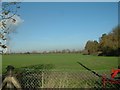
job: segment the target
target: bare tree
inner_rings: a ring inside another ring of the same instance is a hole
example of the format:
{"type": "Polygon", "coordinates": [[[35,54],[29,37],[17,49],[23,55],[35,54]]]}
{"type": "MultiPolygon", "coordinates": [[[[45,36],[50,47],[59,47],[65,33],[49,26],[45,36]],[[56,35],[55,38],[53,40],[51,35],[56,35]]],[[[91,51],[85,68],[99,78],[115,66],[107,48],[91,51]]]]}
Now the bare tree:
{"type": "Polygon", "coordinates": [[[19,2],[0,2],[0,51],[2,54],[7,52],[8,46],[7,44],[9,40],[9,34],[15,31],[17,27],[20,22],[21,19],[20,18],[18,14],[17,16],[17,12],[20,7],[19,4],[19,2]]]}

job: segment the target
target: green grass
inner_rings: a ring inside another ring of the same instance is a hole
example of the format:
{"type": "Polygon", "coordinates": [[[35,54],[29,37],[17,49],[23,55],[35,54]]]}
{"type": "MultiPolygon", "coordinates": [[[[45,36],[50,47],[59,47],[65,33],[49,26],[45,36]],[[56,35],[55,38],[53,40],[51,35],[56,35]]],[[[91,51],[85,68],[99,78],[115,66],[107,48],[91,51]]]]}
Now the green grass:
{"type": "Polygon", "coordinates": [[[5,71],[5,69],[7,66],[8,65],[12,65],[16,67],[14,68],[26,67],[26,66],[42,64],[52,64],[56,67],[53,69],[58,70],[65,70],[74,71],[85,70],[84,68],[80,66],[77,62],[78,61],[82,63],[88,67],[94,70],[111,70],[113,68],[117,68],[118,62],[118,57],[113,57],[97,56],[84,55],[78,54],[43,54],[45,55],[41,54],[32,54],[28,55],[3,55],[2,58],[2,67],[3,69],[1,70],[5,71]]]}
{"type": "MultiPolygon", "coordinates": [[[[44,73],[44,82],[43,86],[46,88],[56,88],[60,87],[71,88],[77,88],[75,87],[82,88],[86,88],[101,87],[101,85],[97,85],[96,82],[97,81],[99,81],[100,83],[101,78],[99,78],[94,75],[91,72],[87,71],[77,63],[78,61],[80,62],[91,69],[94,70],[101,75],[105,74],[110,75],[110,72],[112,68],[117,68],[118,64],[118,57],[114,57],[98,56],[85,55],[77,54],[32,54],[28,55],[22,54],[24,55],[17,54],[15,55],[3,55],[2,57],[2,61],[3,73],[5,72],[5,68],[9,65],[11,65],[15,66],[15,68],[29,67],[29,68],[35,65],[37,69],[39,65],[40,67],[40,64],[49,65],[53,65],[53,71],[55,70],[55,72],[49,72],[49,71],[44,73]],[[57,71],[59,72],[56,72],[57,71]]],[[[35,80],[33,79],[30,78],[38,78],[40,77],[34,77],[26,78],[30,76],[25,75],[24,80],[22,76],[22,80],[26,81],[25,83],[29,83],[30,86],[32,84],[30,83],[35,81],[31,81],[31,80],[35,80]],[[31,82],[26,82],[29,81],[31,82]]],[[[39,70],[35,70],[35,72],[39,73],[40,74],[39,70]]],[[[16,69],[20,72],[21,69],[16,69]]],[[[39,80],[35,82],[38,82],[41,79],[36,79],[39,80]]],[[[34,69],[33,69],[29,72],[33,72],[31,71],[33,70],[34,73],[34,69]]],[[[27,74],[29,70],[27,72],[25,71],[27,74]]],[[[18,79],[21,80],[21,78],[18,79]]],[[[23,84],[25,85],[27,84],[23,84]]]]}

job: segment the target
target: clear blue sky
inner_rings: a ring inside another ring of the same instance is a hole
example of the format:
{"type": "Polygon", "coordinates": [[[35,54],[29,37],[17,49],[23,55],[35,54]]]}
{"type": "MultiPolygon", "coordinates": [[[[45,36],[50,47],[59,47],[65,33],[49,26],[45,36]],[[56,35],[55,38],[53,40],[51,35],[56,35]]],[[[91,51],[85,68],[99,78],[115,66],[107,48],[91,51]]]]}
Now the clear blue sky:
{"type": "Polygon", "coordinates": [[[83,49],[85,45],[88,40],[98,40],[100,36],[104,33],[107,33],[111,31],[118,23],[118,6],[117,2],[112,3],[108,2],[98,3],[100,2],[92,3],[94,2],[89,3],[85,3],[81,2],[77,3],[68,3],[70,2],[64,3],[66,2],[60,3],[49,3],[37,2],[35,3],[31,2],[21,3],[21,8],[18,13],[22,16],[21,17],[24,21],[21,26],[17,29],[17,33],[13,34],[12,34],[11,38],[10,45],[12,51],[29,51],[36,50],[40,51],[48,50],[75,49],[83,49]]]}

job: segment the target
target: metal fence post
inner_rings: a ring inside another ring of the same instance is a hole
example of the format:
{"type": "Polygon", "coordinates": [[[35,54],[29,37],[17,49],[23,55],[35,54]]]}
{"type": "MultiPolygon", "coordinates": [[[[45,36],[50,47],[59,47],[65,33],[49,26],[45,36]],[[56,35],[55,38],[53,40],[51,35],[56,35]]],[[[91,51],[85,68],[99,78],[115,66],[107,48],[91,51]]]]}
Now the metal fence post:
{"type": "Polygon", "coordinates": [[[41,88],[44,88],[43,84],[44,86],[44,72],[42,70],[42,80],[41,78],[42,82],[41,80],[42,84],[41,88]]]}

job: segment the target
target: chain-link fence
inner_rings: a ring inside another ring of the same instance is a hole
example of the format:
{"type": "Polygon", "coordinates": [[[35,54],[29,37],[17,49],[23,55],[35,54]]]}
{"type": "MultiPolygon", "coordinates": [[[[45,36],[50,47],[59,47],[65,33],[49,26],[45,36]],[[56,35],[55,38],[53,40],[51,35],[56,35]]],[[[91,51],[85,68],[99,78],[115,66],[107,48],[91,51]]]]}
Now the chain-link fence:
{"type": "MultiPolygon", "coordinates": [[[[54,66],[50,65],[41,65],[37,66],[31,66],[28,68],[26,67],[18,69],[15,69],[15,73],[16,73],[15,75],[17,78],[23,89],[26,90],[26,88],[33,88],[37,90],[39,90],[41,88],[92,88],[96,89],[103,88],[118,88],[116,89],[120,88],[120,84],[114,84],[107,82],[106,83],[103,87],[103,84],[102,77],[97,76],[93,73],[87,70],[76,70],[78,71],[70,70],[56,70],[50,69],[54,66]],[[40,69],[41,68],[43,69],[40,69]]],[[[111,71],[109,70],[93,70],[101,76],[102,74],[102,76],[106,76],[107,78],[111,78],[111,71]]],[[[2,79],[6,78],[5,77],[4,74],[2,79]]]]}
{"type": "MultiPolygon", "coordinates": [[[[23,89],[24,88],[37,88],[35,89],[42,88],[103,88],[102,78],[97,76],[94,74],[90,72],[85,70],[84,71],[80,70],[82,71],[59,71],[45,70],[41,70],[27,69],[22,70],[25,72],[20,73],[16,76],[18,79],[23,89]]],[[[102,75],[106,75],[106,77],[110,78],[110,71],[108,70],[101,70],[96,71],[96,72],[102,75]]],[[[108,83],[107,82],[105,88],[119,88],[120,86],[120,85],[119,85],[108,83]]]]}

